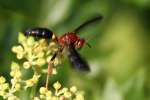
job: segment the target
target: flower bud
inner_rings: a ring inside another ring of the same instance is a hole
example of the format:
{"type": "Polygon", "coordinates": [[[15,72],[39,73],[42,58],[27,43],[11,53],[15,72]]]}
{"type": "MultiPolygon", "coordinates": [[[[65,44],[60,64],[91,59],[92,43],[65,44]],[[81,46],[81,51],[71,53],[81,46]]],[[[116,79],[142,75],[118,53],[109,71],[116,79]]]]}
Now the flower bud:
{"type": "Polygon", "coordinates": [[[61,88],[61,84],[57,81],[58,82],[54,83],[53,87],[57,90],[61,88]]]}
{"type": "Polygon", "coordinates": [[[0,84],[1,84],[5,83],[6,79],[2,76],[0,76],[0,84]]]}
{"type": "Polygon", "coordinates": [[[31,64],[27,61],[23,63],[23,66],[25,69],[29,69],[31,66],[31,64]]]}
{"type": "Polygon", "coordinates": [[[27,45],[29,46],[33,46],[34,42],[35,42],[33,37],[29,37],[27,40],[27,45]]]}
{"type": "Polygon", "coordinates": [[[72,86],[70,89],[71,92],[74,93],[77,91],[77,87],[76,86],[72,86]]]}
{"type": "Polygon", "coordinates": [[[18,41],[20,43],[24,42],[26,39],[26,37],[23,33],[19,32],[18,41]]]}
{"type": "Polygon", "coordinates": [[[44,87],[41,87],[40,90],[40,94],[45,94],[47,91],[48,90],[44,87]]]}
{"type": "Polygon", "coordinates": [[[72,94],[71,93],[67,91],[67,92],[64,93],[64,95],[66,98],[70,98],[72,94]]]}

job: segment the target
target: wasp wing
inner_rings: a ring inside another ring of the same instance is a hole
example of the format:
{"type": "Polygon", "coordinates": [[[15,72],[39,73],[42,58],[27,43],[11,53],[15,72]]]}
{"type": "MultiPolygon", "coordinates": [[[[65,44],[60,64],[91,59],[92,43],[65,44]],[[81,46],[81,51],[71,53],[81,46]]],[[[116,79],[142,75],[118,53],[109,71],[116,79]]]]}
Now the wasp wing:
{"type": "Polygon", "coordinates": [[[73,45],[69,44],[67,47],[68,51],[68,57],[70,61],[73,66],[74,67],[76,67],[74,68],[80,71],[90,71],[89,65],[87,63],[83,58],[81,58],[79,54],[75,49],[73,45]]]}

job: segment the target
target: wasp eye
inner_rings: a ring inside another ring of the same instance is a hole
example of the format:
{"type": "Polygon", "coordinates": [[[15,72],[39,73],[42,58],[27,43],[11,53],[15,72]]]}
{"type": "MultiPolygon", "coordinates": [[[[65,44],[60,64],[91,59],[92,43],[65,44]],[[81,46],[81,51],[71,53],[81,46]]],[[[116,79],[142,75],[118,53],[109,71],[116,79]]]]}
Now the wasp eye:
{"type": "Polygon", "coordinates": [[[85,41],[84,39],[79,39],[81,40],[76,41],[75,46],[75,48],[79,49],[84,45],[85,41]]]}

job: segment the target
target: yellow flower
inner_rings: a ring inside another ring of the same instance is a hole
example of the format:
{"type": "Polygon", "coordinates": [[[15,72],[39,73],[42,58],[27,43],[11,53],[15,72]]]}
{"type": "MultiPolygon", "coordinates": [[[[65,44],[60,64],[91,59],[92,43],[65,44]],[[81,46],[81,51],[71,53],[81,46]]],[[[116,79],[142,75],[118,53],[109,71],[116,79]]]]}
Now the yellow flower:
{"type": "Polygon", "coordinates": [[[51,91],[47,91],[46,94],[47,97],[51,97],[52,96],[52,92],[51,91]]]}
{"type": "Polygon", "coordinates": [[[39,58],[38,60],[37,58],[36,64],[39,66],[41,66],[45,64],[46,63],[45,59],[41,58],[39,58]]]}
{"type": "MultiPolygon", "coordinates": [[[[0,91],[0,96],[3,96],[7,93],[5,91],[0,91]]],[[[1,89],[0,88],[0,90],[1,90],[1,89]]]]}
{"type": "Polygon", "coordinates": [[[30,62],[27,61],[23,63],[23,67],[26,69],[29,69],[31,66],[30,62]]]}
{"type": "Polygon", "coordinates": [[[59,100],[59,98],[55,96],[53,96],[51,100],[59,100]]]}
{"type": "Polygon", "coordinates": [[[76,96],[76,100],[84,100],[84,98],[83,94],[78,93],[76,96]]]}
{"type": "Polygon", "coordinates": [[[11,65],[11,70],[18,70],[20,68],[18,63],[14,62],[12,62],[11,65]]]}
{"type": "Polygon", "coordinates": [[[37,97],[34,97],[34,100],[41,100],[37,97]]]}
{"type": "Polygon", "coordinates": [[[11,84],[15,84],[19,81],[18,80],[13,78],[12,80],[11,78],[11,84]]]}
{"type": "Polygon", "coordinates": [[[46,94],[47,90],[45,87],[41,87],[40,90],[40,94],[46,94]]]}
{"type": "Polygon", "coordinates": [[[1,84],[5,83],[6,79],[2,76],[0,76],[0,84],[1,84]]]}
{"type": "Polygon", "coordinates": [[[55,58],[54,62],[54,66],[58,65],[60,62],[59,60],[61,59],[55,58]]]}
{"type": "Polygon", "coordinates": [[[18,53],[17,56],[18,59],[22,59],[24,55],[23,53],[18,53]]]}
{"type": "Polygon", "coordinates": [[[11,71],[10,74],[12,77],[20,78],[22,75],[22,73],[18,70],[14,71],[11,71]]]}
{"type": "Polygon", "coordinates": [[[12,51],[15,53],[23,53],[24,50],[22,46],[20,45],[18,46],[14,46],[12,47],[12,51]]]}
{"type": "Polygon", "coordinates": [[[12,47],[12,52],[16,53],[17,54],[17,58],[20,59],[22,59],[24,55],[24,50],[22,46],[20,45],[18,46],[16,46],[12,47]]]}
{"type": "Polygon", "coordinates": [[[48,56],[46,60],[47,62],[48,63],[49,63],[52,57],[52,55],[48,56]]]}
{"type": "Polygon", "coordinates": [[[16,96],[12,95],[13,96],[9,96],[7,100],[18,100],[16,96]]]}
{"type": "Polygon", "coordinates": [[[29,46],[33,46],[35,41],[34,42],[34,38],[32,37],[28,37],[27,40],[27,45],[29,46]]]}
{"type": "Polygon", "coordinates": [[[34,83],[32,80],[26,80],[26,89],[28,87],[32,87],[34,83]]]}
{"type": "Polygon", "coordinates": [[[15,88],[16,90],[20,90],[21,86],[18,82],[16,85],[15,83],[15,88]]]}
{"type": "Polygon", "coordinates": [[[34,74],[32,79],[34,82],[35,84],[37,82],[40,76],[41,75],[34,74]]]}
{"type": "Polygon", "coordinates": [[[40,92],[40,96],[39,97],[43,100],[43,99],[46,100],[84,100],[84,96],[82,91],[78,91],[76,86],[72,86],[71,88],[65,88],[67,87],[61,88],[62,87],[60,83],[58,81],[54,83],[53,86],[55,90],[54,92],[53,92],[49,90],[45,87],[41,87],[39,91],[40,92]]]}
{"type": "Polygon", "coordinates": [[[34,74],[32,78],[25,81],[26,84],[25,89],[29,87],[31,87],[36,83],[37,83],[40,76],[41,75],[38,75],[34,74]]]}
{"type": "Polygon", "coordinates": [[[68,88],[63,88],[62,91],[63,93],[68,91],[68,88]]]}
{"type": "MultiPolygon", "coordinates": [[[[46,69],[43,67],[42,66],[49,64],[49,62],[53,55],[58,49],[56,44],[53,42],[48,42],[44,39],[40,39],[37,41],[33,38],[35,37],[30,36],[27,38],[23,33],[19,33],[18,42],[21,44],[13,47],[12,50],[15,54],[16,53],[18,59],[20,59],[24,58],[23,67],[18,64],[19,63],[13,62],[12,62],[11,66],[11,70],[10,75],[12,76],[11,83],[9,84],[4,82],[7,82],[3,76],[0,76],[0,94],[4,99],[11,100],[19,100],[19,99],[16,95],[15,97],[17,91],[21,90],[21,88],[25,88],[26,90],[29,86],[30,87],[32,88],[39,80],[40,75],[42,75],[42,70],[46,69]],[[21,76],[22,76],[21,68],[29,69],[33,70],[33,74],[32,78],[25,80],[23,80],[21,76]]],[[[41,100],[39,99],[46,100],[60,100],[68,99],[70,100],[74,98],[76,100],[84,100],[84,95],[77,90],[76,86],[72,86],[71,88],[62,88],[62,86],[58,81],[53,84],[54,90],[55,91],[48,90],[48,88],[46,87],[41,87],[39,90],[40,95],[32,98],[34,100],[41,100]]],[[[52,63],[53,71],[52,69],[52,74],[57,74],[57,69],[55,66],[61,63],[61,55],[57,55],[59,56],[55,58],[52,63]]]]}
{"type": "Polygon", "coordinates": [[[27,39],[25,35],[21,32],[19,32],[18,38],[18,42],[21,43],[25,41],[27,39]]]}
{"type": "Polygon", "coordinates": [[[9,88],[9,84],[7,83],[6,83],[2,85],[2,89],[5,90],[9,88]]]}
{"type": "Polygon", "coordinates": [[[61,88],[61,84],[57,81],[58,82],[54,83],[53,87],[57,90],[61,88]]]}
{"type": "Polygon", "coordinates": [[[70,89],[71,92],[74,93],[77,91],[77,87],[76,86],[72,86],[70,89]]]}
{"type": "Polygon", "coordinates": [[[44,99],[45,97],[45,95],[40,95],[40,98],[44,99]]]}
{"type": "Polygon", "coordinates": [[[38,52],[38,54],[36,55],[38,58],[42,58],[44,56],[44,52],[40,51],[42,52],[38,52]]]}
{"type": "Polygon", "coordinates": [[[52,74],[55,75],[57,74],[57,72],[56,68],[53,68],[52,70],[52,74]]]}
{"type": "Polygon", "coordinates": [[[70,98],[72,94],[70,93],[72,92],[68,92],[68,91],[64,93],[64,95],[66,98],[70,98]]]}
{"type": "Polygon", "coordinates": [[[19,71],[16,71],[15,76],[16,78],[20,78],[22,75],[23,74],[19,71]]]}

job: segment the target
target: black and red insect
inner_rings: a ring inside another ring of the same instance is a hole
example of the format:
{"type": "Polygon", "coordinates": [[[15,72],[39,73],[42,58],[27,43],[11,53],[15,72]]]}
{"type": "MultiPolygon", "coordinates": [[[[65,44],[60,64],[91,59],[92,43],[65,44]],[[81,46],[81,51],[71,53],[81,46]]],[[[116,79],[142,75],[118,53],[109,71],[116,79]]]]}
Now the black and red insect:
{"type": "Polygon", "coordinates": [[[78,27],[73,31],[72,32],[68,32],[64,34],[60,37],[57,37],[55,33],[52,31],[46,28],[44,28],[38,27],[29,29],[24,32],[26,34],[24,35],[37,37],[39,38],[50,39],[55,42],[58,46],[58,51],[54,53],[53,57],[51,59],[52,62],[58,54],[63,51],[64,48],[67,48],[68,52],[68,57],[71,63],[77,70],[84,71],[88,71],[90,70],[89,66],[86,61],[82,58],[76,50],[77,49],[82,48],[84,44],[88,44],[84,39],[79,37],[77,34],[78,33],[79,33],[81,29],[82,29],[86,26],[91,24],[92,23],[99,21],[103,18],[102,17],[101,15],[98,16],[93,18],[85,22],[78,27]]]}

